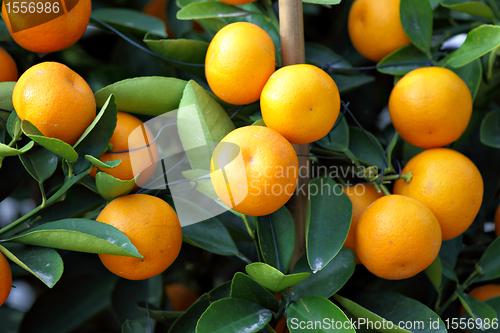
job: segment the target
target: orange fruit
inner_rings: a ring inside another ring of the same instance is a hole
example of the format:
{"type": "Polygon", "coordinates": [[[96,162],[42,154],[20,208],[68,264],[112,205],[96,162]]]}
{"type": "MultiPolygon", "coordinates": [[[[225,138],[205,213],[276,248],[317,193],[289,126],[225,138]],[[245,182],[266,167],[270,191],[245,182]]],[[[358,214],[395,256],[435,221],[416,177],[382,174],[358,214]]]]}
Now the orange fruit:
{"type": "Polygon", "coordinates": [[[260,101],[263,119],[267,126],[277,131],[292,143],[301,144],[309,143],[320,139],[329,133],[335,123],[340,111],[340,96],[337,86],[332,78],[325,72],[316,66],[304,64],[283,67],[270,76],[262,92],[260,101]]]}
{"type": "Polygon", "coordinates": [[[355,235],[356,253],[363,264],[370,272],[384,279],[397,280],[411,277],[427,268],[435,259],[441,247],[442,237],[440,226],[435,216],[425,205],[415,199],[399,195],[388,195],[377,200],[365,210],[358,222],[355,235]]]}
{"type": "Polygon", "coordinates": [[[39,129],[44,136],[59,139],[69,144],[74,144],[96,117],[96,102],[92,91],[83,78],[65,65],[55,62],[44,62],[33,66],[23,73],[14,87],[12,99],[14,107],[20,119],[29,121],[39,129]]]}
{"type": "Polygon", "coordinates": [[[14,60],[4,49],[0,47],[0,82],[15,81],[17,81],[18,77],[18,73],[17,66],[14,60]]]}
{"type": "MultiPolygon", "coordinates": [[[[500,286],[495,284],[486,284],[488,285],[483,285],[475,288],[470,291],[468,295],[482,302],[493,297],[500,296],[500,286]]],[[[464,307],[462,306],[459,312],[462,316],[466,311],[464,307]]]]}
{"type": "Polygon", "coordinates": [[[12,275],[11,271],[10,266],[5,256],[1,253],[0,254],[0,306],[2,306],[8,297],[12,288],[12,275]]]}
{"type": "Polygon", "coordinates": [[[393,193],[411,197],[425,204],[434,214],[441,225],[443,240],[449,240],[463,233],[473,222],[481,206],[484,189],[481,175],[474,163],[461,153],[450,149],[442,148],[437,148],[424,151],[413,157],[402,170],[403,174],[411,171],[413,176],[409,183],[402,179],[395,181],[393,193]]]}
{"type": "Polygon", "coordinates": [[[287,326],[287,319],[284,317],[279,320],[274,329],[275,332],[278,333],[289,333],[289,330],[287,326]]]}
{"type": "Polygon", "coordinates": [[[495,232],[497,237],[499,237],[500,235],[500,204],[497,208],[494,218],[495,228],[495,232]]]}
{"type": "Polygon", "coordinates": [[[348,18],[348,32],[352,43],[355,48],[360,54],[369,59],[378,62],[391,53],[401,47],[411,42],[404,31],[401,23],[400,14],[400,0],[355,0],[351,7],[348,18]]]}
{"type": "Polygon", "coordinates": [[[466,129],[472,114],[472,97],[470,91],[465,83],[460,77],[450,70],[442,67],[425,67],[416,69],[407,74],[396,84],[391,93],[388,106],[391,119],[394,126],[403,139],[413,145],[423,149],[441,147],[451,143],[458,139],[466,129]]]}
{"type": "Polygon", "coordinates": [[[207,80],[212,92],[225,102],[238,105],[251,103],[256,101],[260,98],[261,92],[268,79],[275,70],[275,48],[271,37],[261,28],[255,24],[244,22],[237,22],[228,25],[217,32],[210,44],[207,51],[205,63],[205,71],[207,80]]]}
{"type": "Polygon", "coordinates": [[[251,3],[256,1],[258,0],[219,0],[222,2],[226,4],[233,5],[243,5],[249,3],[251,3]]]}
{"type": "MultiPolygon", "coordinates": [[[[355,231],[360,217],[365,210],[376,200],[384,196],[384,193],[379,193],[373,185],[368,183],[363,183],[352,186],[344,187],[344,193],[348,196],[352,203],[353,209],[352,218],[350,228],[346,239],[344,245],[350,249],[355,252],[355,231]]],[[[357,265],[361,263],[357,255],[355,261],[357,265]]]]}
{"type": "Polygon", "coordinates": [[[185,311],[200,297],[196,293],[186,286],[182,284],[178,283],[174,283],[166,286],[165,291],[171,304],[174,311],[185,311]]]}
{"type": "Polygon", "coordinates": [[[298,161],[296,153],[291,144],[282,136],[272,129],[261,126],[246,126],[234,130],[221,140],[213,152],[211,163],[211,182],[218,196],[225,205],[243,214],[255,216],[260,216],[273,213],[285,204],[293,194],[297,185],[298,175],[298,161]]]}
{"type": "MultiPolygon", "coordinates": [[[[158,150],[155,142],[151,143],[155,138],[149,129],[142,121],[127,113],[122,112],[118,112],[117,117],[117,123],[110,142],[113,146],[112,152],[107,152],[100,157],[101,161],[107,161],[122,160],[119,165],[111,169],[101,169],[102,171],[122,180],[130,180],[140,173],[135,185],[134,189],[146,184],[153,174],[156,168],[156,163],[158,160],[158,150]]],[[[90,174],[94,177],[98,168],[94,168],[90,174]]]]}
{"type": "Polygon", "coordinates": [[[77,3],[67,11],[70,1],[65,1],[65,6],[58,9],[66,13],[40,25],[40,15],[50,15],[48,14],[29,14],[15,13],[12,11],[8,14],[4,1],[2,7],[2,16],[12,37],[17,44],[30,51],[40,53],[46,53],[58,51],[65,49],[77,42],[83,35],[87,27],[90,18],[91,10],[91,0],[79,0],[78,2],[72,1],[72,3],[77,3]],[[12,25],[25,29],[13,32],[12,25]]]}
{"type": "Polygon", "coordinates": [[[182,242],[182,231],[177,214],[168,203],[156,197],[143,194],[132,194],[115,199],[106,205],[97,218],[97,221],[114,226],[125,234],[143,257],[142,259],[130,257],[105,254],[99,254],[100,259],[106,268],[118,276],[131,280],[143,280],[159,275],[169,267],[177,257],[180,251],[182,242]]]}

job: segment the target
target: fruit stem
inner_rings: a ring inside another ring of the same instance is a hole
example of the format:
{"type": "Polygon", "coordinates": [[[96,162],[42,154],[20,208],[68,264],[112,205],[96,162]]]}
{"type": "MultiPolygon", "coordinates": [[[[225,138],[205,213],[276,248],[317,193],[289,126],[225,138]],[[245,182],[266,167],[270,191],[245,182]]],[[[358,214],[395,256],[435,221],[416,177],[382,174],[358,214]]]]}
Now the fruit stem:
{"type": "Polygon", "coordinates": [[[255,234],[251,228],[249,224],[249,223],[248,219],[246,215],[242,215],[242,218],[246,226],[247,230],[248,233],[250,237],[254,240],[255,240],[255,234]]]}
{"type": "Polygon", "coordinates": [[[449,305],[458,298],[458,296],[457,292],[464,292],[469,286],[473,281],[473,280],[477,275],[482,274],[482,270],[480,266],[478,265],[477,264],[475,269],[463,283],[458,285],[456,290],[441,307],[436,306],[436,313],[440,316],[449,305]]]}
{"type": "Polygon", "coordinates": [[[46,205],[47,200],[45,191],[43,186],[43,182],[39,182],[39,184],[42,200],[42,204],[41,202],[40,206],[42,210],[46,205]]]}

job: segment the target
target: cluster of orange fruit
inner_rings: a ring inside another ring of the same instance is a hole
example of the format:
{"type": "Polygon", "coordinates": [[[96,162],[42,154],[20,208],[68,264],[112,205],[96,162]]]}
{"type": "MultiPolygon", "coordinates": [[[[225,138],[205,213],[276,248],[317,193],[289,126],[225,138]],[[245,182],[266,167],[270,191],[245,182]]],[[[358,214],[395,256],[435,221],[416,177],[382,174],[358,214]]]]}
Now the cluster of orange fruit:
{"type": "MultiPolygon", "coordinates": [[[[16,81],[12,97],[14,108],[19,118],[30,122],[37,127],[44,136],[61,140],[67,144],[74,145],[96,117],[96,103],[92,90],[82,77],[65,65],[54,62],[43,62],[28,68],[18,79],[18,70],[15,62],[6,51],[0,47],[0,82],[16,81]]],[[[178,216],[170,205],[161,199],[146,194],[133,194],[120,197],[108,203],[97,218],[97,221],[112,225],[124,233],[144,258],[136,258],[103,254],[99,254],[100,259],[109,270],[119,276],[133,280],[146,279],[162,273],[178,256],[182,243],[182,232],[178,216]]],[[[134,173],[141,173],[136,183],[143,184],[153,175],[156,166],[148,164],[150,151],[157,161],[158,151],[152,133],[141,120],[127,113],[118,112],[116,126],[110,141],[113,151],[101,155],[101,161],[121,160],[120,164],[114,168],[100,170],[122,180],[130,180],[134,178],[134,173]],[[140,135],[136,135],[136,128],[141,128],[140,135]],[[143,147],[145,138],[149,147],[143,147]],[[137,162],[132,167],[132,159],[137,162]]],[[[5,2],[2,8],[2,15],[15,42],[27,50],[41,53],[54,52],[67,48],[79,40],[87,27],[91,10],[91,0],[81,0],[74,7],[63,15],[55,19],[19,32],[13,32],[11,28],[11,20],[20,20],[24,26],[29,26],[29,16],[7,16],[5,2]]],[[[12,282],[11,270],[7,259],[0,252],[0,306],[4,303],[10,293],[12,282]]],[[[93,168],[90,173],[94,178],[98,168],[93,168]]]]}

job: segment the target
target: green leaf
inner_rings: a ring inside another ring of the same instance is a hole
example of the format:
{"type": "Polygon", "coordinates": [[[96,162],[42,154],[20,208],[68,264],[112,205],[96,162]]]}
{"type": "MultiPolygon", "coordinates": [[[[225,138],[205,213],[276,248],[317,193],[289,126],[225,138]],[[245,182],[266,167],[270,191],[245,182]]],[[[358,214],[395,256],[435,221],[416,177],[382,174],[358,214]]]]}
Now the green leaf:
{"type": "Polygon", "coordinates": [[[218,1],[205,1],[203,2],[193,2],[180,9],[177,13],[177,19],[182,20],[194,20],[214,18],[235,17],[244,16],[259,13],[250,12],[234,6],[228,5],[218,1]]]}
{"type": "Polygon", "coordinates": [[[448,262],[444,261],[441,261],[441,263],[442,275],[451,280],[458,282],[458,278],[455,272],[448,262]]]}
{"type": "Polygon", "coordinates": [[[98,159],[90,155],[85,155],[85,159],[96,166],[100,168],[110,169],[115,167],[119,165],[121,162],[121,160],[106,161],[106,162],[101,161],[98,159]]]}
{"type": "Polygon", "coordinates": [[[196,327],[196,333],[223,333],[246,332],[256,332],[264,327],[272,318],[272,314],[270,310],[266,309],[259,305],[243,299],[231,298],[225,298],[217,301],[211,304],[205,312],[201,316],[196,327]]]}
{"type": "Polygon", "coordinates": [[[281,272],[273,267],[263,263],[258,262],[250,264],[245,267],[246,272],[257,282],[261,285],[269,289],[271,292],[276,293],[281,292],[288,288],[298,284],[310,276],[310,273],[301,273],[295,274],[285,275],[281,272]]]}
{"type": "Polygon", "coordinates": [[[425,272],[437,292],[440,292],[440,290],[442,279],[442,273],[441,262],[438,255],[432,264],[425,269],[425,272]]]}
{"type": "Polygon", "coordinates": [[[403,29],[408,37],[414,45],[428,56],[428,58],[431,58],[431,54],[430,50],[432,34],[433,20],[433,15],[431,6],[428,0],[401,0],[400,5],[400,16],[403,29]]]}
{"type": "Polygon", "coordinates": [[[235,128],[230,118],[221,106],[198,84],[192,80],[187,84],[180,102],[177,117],[177,126],[182,145],[193,169],[199,169],[210,170],[210,161],[213,149],[220,140],[235,128]]]}
{"type": "Polygon", "coordinates": [[[445,325],[438,315],[421,303],[413,299],[394,292],[366,292],[357,296],[352,300],[342,297],[337,294],[333,296],[338,302],[352,314],[359,318],[363,318],[375,322],[385,322],[384,328],[379,330],[384,333],[393,332],[411,332],[403,328],[397,326],[399,322],[408,323],[406,322],[419,323],[410,330],[415,333],[423,332],[447,333],[445,325]],[[386,322],[390,320],[394,326],[391,330],[391,325],[386,322]]]}
{"type": "MultiPolygon", "coordinates": [[[[144,40],[144,41],[149,48],[156,53],[174,60],[192,64],[197,64],[204,65],[206,54],[209,44],[208,42],[188,39],[154,39],[147,35],[144,40]]],[[[201,78],[203,78],[205,74],[205,70],[203,66],[190,66],[179,64],[173,61],[168,61],[173,65],[186,70],[193,72],[201,78]]]]}
{"type": "Polygon", "coordinates": [[[313,271],[322,270],[337,254],[341,250],[347,236],[349,230],[352,217],[352,202],[343,191],[341,185],[337,184],[330,178],[316,178],[309,181],[309,197],[307,209],[306,224],[306,252],[309,265],[313,271]]]}
{"type": "Polygon", "coordinates": [[[109,307],[111,296],[111,292],[118,278],[110,274],[97,276],[82,275],[61,281],[49,292],[41,295],[26,314],[20,328],[19,333],[29,333],[33,332],[42,333],[65,333],[73,331],[96,315],[109,307]]]}
{"type": "Polygon", "coordinates": [[[151,304],[148,303],[148,307],[146,308],[146,302],[138,302],[137,306],[140,311],[146,316],[150,316],[153,320],[169,324],[173,324],[179,317],[185,313],[185,311],[174,311],[160,310],[156,308],[151,304]]]}
{"type": "Polygon", "coordinates": [[[122,333],[145,333],[145,331],[144,327],[140,324],[134,321],[130,320],[127,320],[123,323],[122,328],[122,333]]]}
{"type": "Polygon", "coordinates": [[[334,68],[338,67],[343,68],[347,67],[350,68],[352,67],[350,63],[343,57],[339,55],[332,50],[328,47],[322,44],[309,42],[305,42],[305,53],[307,62],[313,64],[317,66],[322,66],[326,64],[330,64],[334,68]]]}
{"type": "Polygon", "coordinates": [[[47,149],[57,154],[70,162],[76,162],[78,158],[77,152],[68,144],[58,139],[45,137],[33,124],[26,120],[23,120],[21,126],[23,133],[31,139],[47,149]]]}
{"type": "Polygon", "coordinates": [[[256,121],[251,125],[254,126],[260,126],[267,127],[267,126],[264,121],[263,119],[260,119],[256,121]]]}
{"type": "Polygon", "coordinates": [[[482,325],[484,325],[484,321],[489,319],[490,324],[493,319],[497,318],[496,312],[491,306],[484,302],[478,300],[473,297],[463,293],[456,291],[455,293],[458,297],[461,303],[469,315],[475,320],[479,319],[476,324],[478,324],[482,330],[482,325]]]}
{"type": "Polygon", "coordinates": [[[341,309],[324,297],[316,296],[307,296],[291,304],[288,309],[287,316],[287,321],[288,327],[291,333],[301,333],[309,330],[324,333],[356,333],[348,318],[341,309]],[[314,329],[314,324],[318,322],[323,323],[321,330],[314,329]],[[313,326],[306,326],[304,330],[298,327],[297,323],[301,323],[313,326]]]}
{"type": "Polygon", "coordinates": [[[480,85],[482,81],[483,72],[481,62],[479,59],[477,59],[464,66],[457,68],[449,68],[454,72],[466,83],[471,93],[473,100],[474,100],[478,91],[480,85]]]}
{"type": "Polygon", "coordinates": [[[431,6],[432,10],[436,9],[440,4],[442,0],[429,0],[429,2],[431,6]]]}
{"type": "MultiPolygon", "coordinates": [[[[482,313],[481,316],[481,320],[474,321],[474,329],[468,324],[467,330],[468,332],[479,333],[485,332],[479,328],[481,327],[479,324],[484,322],[485,326],[484,328],[486,332],[494,332],[498,331],[498,327],[492,328],[496,326],[497,321],[494,319],[488,323],[490,327],[488,329],[487,324],[483,319],[482,313]]],[[[500,297],[496,296],[498,297],[493,297],[488,299],[482,302],[488,305],[495,310],[498,319],[500,316],[500,297]]],[[[467,323],[471,322],[468,320],[473,320],[469,313],[466,312],[461,316],[466,319],[467,323]]]]}
{"type": "Polygon", "coordinates": [[[385,159],[382,146],[376,137],[372,133],[368,132],[363,132],[360,128],[351,126],[349,132],[350,132],[349,149],[359,160],[370,165],[376,166],[383,169],[385,159]]]}
{"type": "Polygon", "coordinates": [[[278,300],[268,290],[263,287],[250,277],[241,272],[237,272],[234,276],[232,281],[231,288],[231,292],[230,297],[235,298],[244,299],[260,305],[265,308],[269,309],[276,312],[279,306],[278,300]]]}
{"type": "Polygon", "coordinates": [[[21,127],[21,121],[18,116],[15,110],[13,111],[12,111],[7,120],[7,125],[6,123],[7,130],[11,138],[18,137],[22,134],[21,127]]]}
{"type": "Polygon", "coordinates": [[[183,236],[183,241],[206,250],[213,253],[226,256],[237,255],[239,252],[233,240],[225,227],[218,219],[214,217],[201,222],[186,226],[182,228],[183,236]]]}
{"type": "Polygon", "coordinates": [[[310,3],[324,5],[336,5],[340,3],[342,1],[340,0],[302,0],[303,3],[310,3]]]}
{"type": "Polygon", "coordinates": [[[133,180],[121,180],[114,177],[104,172],[97,172],[95,179],[96,179],[96,183],[97,189],[103,198],[110,201],[116,198],[127,194],[134,188],[138,174],[133,180]]]}
{"type": "Polygon", "coordinates": [[[480,129],[480,139],[483,144],[495,148],[500,148],[500,110],[493,110],[486,115],[482,121],[480,129]]]}
{"type": "Polygon", "coordinates": [[[388,55],[380,61],[377,65],[377,70],[382,73],[393,75],[404,75],[411,71],[420,67],[426,66],[429,60],[426,55],[413,44],[409,44],[404,46],[400,48],[388,55]]]}
{"type": "Polygon", "coordinates": [[[0,82],[0,109],[8,110],[10,111],[14,111],[14,107],[12,103],[12,95],[14,87],[16,83],[17,82],[0,82]]]}
{"type": "Polygon", "coordinates": [[[491,9],[486,5],[478,1],[451,0],[443,0],[441,3],[442,6],[453,10],[465,13],[471,15],[486,18],[494,21],[495,17],[491,9]]]}
{"type": "Polygon", "coordinates": [[[2,143],[0,143],[0,158],[5,157],[12,156],[16,156],[22,154],[31,149],[34,145],[34,141],[30,141],[30,142],[21,148],[19,149],[14,148],[10,147],[9,146],[2,143]]]}
{"type": "Polygon", "coordinates": [[[166,38],[167,36],[165,24],[159,19],[150,15],[147,15],[134,10],[119,8],[100,8],[92,11],[92,17],[103,21],[124,32],[132,32],[142,36],[147,33],[151,33],[166,38]]]}
{"type": "Polygon", "coordinates": [[[158,116],[170,111],[177,109],[187,82],[176,78],[162,77],[138,77],[119,81],[101,89],[95,93],[96,102],[98,106],[103,106],[108,99],[110,94],[115,95],[117,108],[121,111],[152,116],[158,116]]]}
{"type": "Polygon", "coordinates": [[[447,66],[454,67],[461,67],[477,59],[500,46],[500,26],[488,25],[482,25],[469,32],[465,41],[459,48],[452,53],[448,59],[447,66]]]}
{"type": "Polygon", "coordinates": [[[98,114],[92,123],[82,135],[74,147],[80,156],[74,166],[74,173],[77,174],[89,168],[91,164],[85,157],[86,155],[99,156],[104,152],[113,134],[117,121],[117,107],[115,103],[115,99],[113,95],[111,95],[103,106],[98,114]]]}
{"type": "Polygon", "coordinates": [[[57,167],[58,161],[57,155],[50,151],[42,147],[37,146],[25,153],[20,156],[21,161],[26,169],[35,180],[41,183],[48,179],[55,171],[57,167]]]}
{"type": "Polygon", "coordinates": [[[3,241],[4,242],[8,241],[30,245],[42,246],[73,251],[93,253],[109,254],[133,257],[142,258],[135,247],[123,233],[111,225],[91,220],[78,218],[72,218],[46,223],[3,241]]]}
{"type": "Polygon", "coordinates": [[[312,273],[309,277],[292,288],[293,290],[292,300],[296,301],[304,297],[314,295],[321,296],[326,298],[330,297],[343,287],[343,285],[347,282],[354,272],[356,265],[354,261],[355,257],[354,252],[344,246],[339,253],[320,271],[313,273],[310,268],[305,254],[296,262],[291,273],[302,273],[300,272],[312,273]]]}
{"type": "Polygon", "coordinates": [[[490,244],[484,252],[479,261],[477,265],[481,268],[482,274],[475,277],[473,281],[475,282],[492,280],[500,277],[500,237],[498,237],[490,244]]]}
{"type": "Polygon", "coordinates": [[[27,271],[35,276],[48,287],[51,288],[58,282],[63,272],[63,263],[62,259],[56,250],[50,248],[29,246],[11,243],[4,243],[0,247],[0,252],[4,254],[9,259],[27,271]]]}
{"type": "Polygon", "coordinates": [[[325,137],[315,142],[321,147],[329,150],[345,152],[348,148],[349,144],[349,128],[345,116],[340,115],[336,123],[330,132],[325,137]]]}
{"type": "Polygon", "coordinates": [[[355,89],[361,86],[375,81],[375,77],[363,74],[353,75],[344,75],[333,73],[329,76],[331,76],[337,85],[340,93],[343,94],[355,89]]]}
{"type": "Polygon", "coordinates": [[[264,260],[268,264],[283,272],[288,272],[295,245],[295,226],[293,218],[287,208],[284,206],[277,211],[269,215],[257,217],[256,229],[259,247],[264,260]]]}

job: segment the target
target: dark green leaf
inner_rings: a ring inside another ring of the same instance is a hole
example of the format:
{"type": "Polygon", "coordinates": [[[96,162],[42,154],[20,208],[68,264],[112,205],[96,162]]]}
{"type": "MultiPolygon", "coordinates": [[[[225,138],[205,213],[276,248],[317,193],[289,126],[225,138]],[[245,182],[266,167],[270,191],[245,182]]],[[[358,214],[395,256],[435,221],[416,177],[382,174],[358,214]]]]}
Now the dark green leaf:
{"type": "Polygon", "coordinates": [[[235,128],[230,118],[221,106],[198,84],[192,80],[187,84],[180,102],[177,117],[177,125],[180,138],[184,149],[191,165],[192,169],[199,169],[210,170],[210,161],[213,149],[220,140],[235,128]],[[201,149],[193,149],[198,147],[201,149]]]}
{"type": "Polygon", "coordinates": [[[151,33],[165,38],[167,37],[165,25],[161,20],[153,16],[144,14],[133,10],[121,8],[100,8],[92,11],[92,17],[103,21],[113,26],[119,30],[125,32],[133,32],[142,36],[147,33],[151,33]]]}
{"type": "Polygon", "coordinates": [[[442,0],[429,0],[431,7],[433,10],[437,8],[440,5],[441,1],[442,0]]]}
{"type": "Polygon", "coordinates": [[[432,264],[425,269],[425,272],[432,284],[439,293],[441,285],[442,279],[442,271],[441,262],[439,258],[440,257],[436,257],[432,264]]]}
{"type": "Polygon", "coordinates": [[[444,261],[441,261],[442,275],[451,280],[458,282],[458,277],[457,277],[455,272],[448,262],[444,261]]]}
{"type": "Polygon", "coordinates": [[[484,55],[500,46],[500,26],[488,25],[482,25],[469,32],[465,41],[459,48],[452,53],[448,59],[447,65],[451,67],[461,67],[484,55]]]}
{"type": "Polygon", "coordinates": [[[208,293],[203,295],[182,315],[176,320],[170,329],[168,333],[195,333],[197,323],[200,317],[210,305],[217,300],[230,297],[231,281],[229,281],[215,288],[208,293]]]}
{"type": "Polygon", "coordinates": [[[32,124],[26,120],[22,120],[22,130],[28,137],[42,146],[55,153],[61,156],[70,162],[74,162],[78,159],[78,155],[76,151],[68,144],[59,139],[46,137],[32,124]]]}
{"type": "Polygon", "coordinates": [[[343,191],[341,185],[337,184],[330,178],[317,178],[309,181],[309,198],[307,210],[306,225],[306,247],[307,257],[309,265],[313,271],[322,270],[337,254],[341,250],[347,236],[350,226],[353,210],[351,201],[343,191]]]}
{"type": "Polygon", "coordinates": [[[81,277],[64,280],[59,283],[49,292],[42,295],[34,304],[25,316],[20,329],[19,333],[66,333],[72,331],[105,309],[109,307],[110,303],[112,289],[118,277],[110,275],[104,276],[94,276],[82,275],[81,277]]]}
{"type": "Polygon", "coordinates": [[[98,106],[103,106],[108,99],[110,94],[115,95],[117,107],[120,111],[153,116],[158,116],[170,111],[177,109],[187,82],[176,78],[162,77],[139,77],[116,82],[103,88],[95,93],[96,102],[98,106]]]}
{"type": "Polygon", "coordinates": [[[305,52],[306,58],[308,62],[318,66],[323,66],[327,64],[331,65],[333,69],[337,67],[343,68],[347,67],[350,68],[352,67],[350,63],[342,57],[326,46],[321,44],[308,42],[305,45],[305,52]]]}
{"type": "Polygon", "coordinates": [[[310,276],[310,273],[299,273],[295,274],[285,275],[281,272],[273,267],[266,264],[258,262],[258,263],[249,264],[245,268],[246,272],[257,282],[261,285],[269,289],[271,292],[276,293],[281,292],[288,288],[298,284],[310,276]]]}
{"type": "Polygon", "coordinates": [[[101,161],[98,159],[90,155],[85,155],[85,159],[100,168],[110,169],[113,168],[117,166],[121,163],[121,160],[106,161],[106,162],[101,161]]]}
{"type": "Polygon", "coordinates": [[[127,320],[123,323],[122,328],[122,333],[145,333],[145,331],[144,327],[140,324],[134,321],[130,320],[127,320]]]}
{"type": "MultiPolygon", "coordinates": [[[[466,319],[467,324],[467,331],[473,333],[494,332],[498,332],[498,327],[497,325],[498,323],[494,318],[493,321],[483,320],[483,316],[478,317],[482,319],[472,322],[474,323],[468,324],[473,320],[470,314],[466,312],[461,316],[466,319]],[[485,331],[480,329],[481,327],[481,323],[484,323],[484,327],[485,331]]],[[[496,296],[498,297],[493,297],[488,299],[483,302],[488,305],[495,310],[498,319],[500,316],[500,297],[496,296]]]]}
{"type": "Polygon", "coordinates": [[[328,325],[322,325],[321,330],[312,329],[315,331],[325,333],[356,333],[347,316],[343,313],[341,309],[324,297],[316,296],[307,296],[291,304],[288,309],[287,316],[287,321],[288,327],[291,333],[300,333],[307,331],[298,327],[297,323],[301,323],[306,324],[311,323],[313,324],[319,322],[325,324],[325,320],[328,325]]]}
{"type": "Polygon", "coordinates": [[[380,143],[374,135],[369,132],[363,132],[360,128],[356,127],[350,127],[349,149],[359,160],[371,165],[381,168],[385,165],[384,162],[384,151],[380,143]]]}
{"type": "Polygon", "coordinates": [[[201,316],[196,327],[196,333],[223,333],[246,332],[256,332],[264,327],[272,318],[271,311],[262,307],[259,305],[243,299],[231,298],[225,298],[217,301],[211,304],[205,312],[201,316]]]}
{"type": "MultiPolygon", "coordinates": [[[[209,43],[204,41],[185,39],[154,39],[147,35],[144,41],[151,50],[163,56],[174,60],[192,64],[204,64],[209,43]]],[[[203,78],[205,74],[205,70],[203,66],[189,66],[176,63],[178,62],[171,61],[170,63],[181,68],[192,72],[203,78]]]]}
{"type": "Polygon", "coordinates": [[[465,309],[474,320],[479,319],[477,322],[482,330],[482,326],[487,319],[491,323],[493,319],[497,318],[497,315],[495,311],[491,306],[484,302],[480,301],[473,297],[463,293],[456,291],[456,294],[465,309]]]}
{"type": "Polygon", "coordinates": [[[173,324],[179,317],[185,313],[185,311],[174,311],[160,310],[155,307],[151,304],[148,304],[148,307],[146,308],[146,302],[138,302],[137,306],[142,313],[147,316],[149,315],[153,320],[169,324],[173,324]]]}
{"type": "Polygon", "coordinates": [[[63,272],[63,262],[56,250],[50,248],[30,246],[26,246],[21,244],[8,243],[4,243],[0,246],[0,250],[5,256],[18,265],[35,276],[44,283],[47,287],[52,288],[59,280],[63,272]]]}
{"type": "Polygon", "coordinates": [[[57,155],[50,151],[42,147],[37,146],[25,153],[20,156],[21,161],[26,169],[35,180],[41,183],[48,179],[55,171],[57,167],[58,161],[57,155]]]}
{"type": "Polygon", "coordinates": [[[84,156],[89,155],[96,157],[101,155],[106,148],[113,134],[117,121],[117,108],[114,96],[110,95],[107,101],[103,106],[95,119],[82,135],[74,147],[80,156],[74,166],[74,173],[78,174],[91,166],[91,163],[84,156]]]}
{"type": "Polygon", "coordinates": [[[493,110],[486,115],[483,120],[481,124],[480,133],[480,139],[482,143],[488,146],[495,148],[500,148],[500,110],[493,110]]]}
{"type": "Polygon", "coordinates": [[[269,309],[276,312],[278,310],[279,304],[276,298],[268,290],[263,287],[250,277],[238,271],[234,276],[232,281],[231,288],[231,292],[230,297],[235,298],[244,299],[249,301],[260,305],[265,308],[269,309]]]}
{"type": "MultiPolygon", "coordinates": [[[[351,300],[335,295],[335,299],[351,313],[358,318],[368,318],[374,321],[381,321],[385,320],[390,321],[394,324],[394,328],[400,332],[408,332],[408,330],[397,327],[398,323],[405,323],[410,322],[419,324],[413,326],[410,331],[417,333],[439,332],[446,333],[446,329],[444,324],[437,314],[421,303],[413,299],[394,292],[366,292],[357,296],[351,300]],[[434,326],[430,324],[438,326],[438,328],[434,326]]],[[[386,329],[384,332],[393,331],[386,329]]],[[[387,322],[385,327],[388,327],[387,322]]]]}
{"type": "Polygon", "coordinates": [[[375,81],[375,77],[363,74],[353,75],[345,75],[333,73],[331,76],[335,82],[338,88],[340,93],[343,94],[361,86],[375,81]]]}
{"type": "Polygon", "coordinates": [[[296,262],[291,273],[299,273],[301,272],[312,273],[309,277],[292,288],[293,290],[292,300],[296,301],[304,297],[314,295],[321,296],[326,298],[330,297],[343,287],[343,285],[347,282],[354,272],[356,265],[354,261],[355,257],[354,252],[344,246],[332,261],[331,261],[320,271],[313,273],[310,268],[305,254],[296,262]]]}
{"type": "Polygon", "coordinates": [[[142,258],[130,241],[121,231],[110,225],[87,219],[79,219],[75,218],[46,223],[3,241],[9,241],[31,245],[43,246],[67,250],[94,253],[110,254],[142,258]]]}
{"type": "Polygon", "coordinates": [[[433,19],[433,15],[431,6],[428,0],[401,0],[400,5],[400,16],[403,29],[408,37],[414,45],[428,56],[428,58],[431,58],[430,48],[432,35],[433,19]]]}
{"type": "Polygon", "coordinates": [[[343,152],[347,150],[349,146],[349,128],[346,120],[344,116],[340,115],[336,123],[331,131],[325,137],[315,142],[320,146],[326,149],[343,152]]]}
{"type": "Polygon", "coordinates": [[[473,280],[474,282],[491,280],[500,277],[500,236],[492,242],[484,252],[477,264],[481,269],[482,273],[481,275],[477,275],[473,280]]]}
{"type": "Polygon", "coordinates": [[[217,1],[205,1],[203,2],[194,2],[187,5],[181,9],[177,13],[177,18],[180,20],[194,20],[214,18],[235,17],[244,16],[257,13],[247,11],[240,8],[225,4],[221,2],[217,1]]]}
{"type": "Polygon", "coordinates": [[[12,102],[12,95],[14,87],[16,83],[17,82],[0,82],[0,109],[8,110],[10,111],[14,111],[14,108],[12,102]]]}
{"type": "Polygon", "coordinates": [[[110,201],[120,196],[128,194],[135,186],[135,178],[131,180],[121,180],[114,177],[104,172],[97,172],[95,179],[96,179],[96,185],[97,189],[103,198],[110,201]]]}
{"type": "Polygon", "coordinates": [[[486,5],[478,1],[451,0],[442,0],[441,5],[447,8],[468,14],[475,16],[483,17],[494,21],[495,17],[491,9],[486,5]]]}
{"type": "Polygon", "coordinates": [[[257,217],[256,229],[261,253],[265,262],[283,272],[288,272],[289,267],[295,247],[295,226],[293,218],[287,208],[284,206],[277,211],[269,215],[257,217]]]}
{"type": "Polygon", "coordinates": [[[481,62],[478,58],[468,64],[459,68],[449,68],[454,72],[466,83],[471,93],[473,100],[475,99],[477,93],[482,80],[483,72],[481,62]]]}
{"type": "Polygon", "coordinates": [[[392,75],[404,75],[413,70],[420,67],[426,66],[429,60],[425,54],[415,46],[413,44],[409,44],[402,47],[388,55],[377,64],[377,68],[379,72],[392,75]]]}
{"type": "MultiPolygon", "coordinates": [[[[2,323],[2,327],[5,332],[14,333],[18,332],[20,325],[25,314],[24,312],[18,310],[12,309],[6,306],[2,306],[0,309],[0,322],[2,323]]],[[[3,21],[0,21],[0,26],[4,24],[3,21]]],[[[1,26],[0,28],[0,41],[1,39],[1,26]]]]}
{"type": "Polygon", "coordinates": [[[11,138],[17,137],[18,136],[22,133],[21,128],[21,121],[18,116],[16,112],[17,111],[12,111],[7,120],[7,125],[6,123],[7,130],[11,138]]]}
{"type": "Polygon", "coordinates": [[[216,254],[229,256],[238,254],[239,252],[227,230],[217,218],[211,218],[204,221],[187,226],[182,228],[183,236],[183,241],[216,254]]]}

